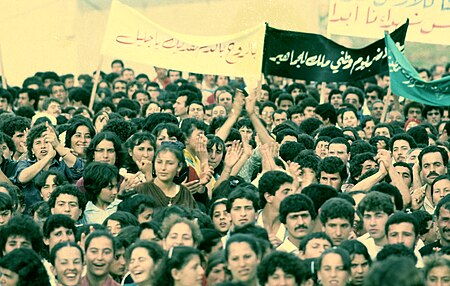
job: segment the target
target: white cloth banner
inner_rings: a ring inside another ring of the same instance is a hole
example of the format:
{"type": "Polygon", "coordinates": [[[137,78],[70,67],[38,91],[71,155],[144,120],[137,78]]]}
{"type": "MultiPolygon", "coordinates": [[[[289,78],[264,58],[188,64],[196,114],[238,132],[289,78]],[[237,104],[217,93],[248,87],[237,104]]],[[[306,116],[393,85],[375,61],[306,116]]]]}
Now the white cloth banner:
{"type": "Polygon", "coordinates": [[[165,68],[189,71],[198,73],[237,76],[259,76],[261,72],[265,23],[237,34],[211,37],[180,34],[168,30],[153,22],[136,10],[117,1],[113,0],[101,51],[102,54],[165,68]]]}
{"type": "Polygon", "coordinates": [[[450,44],[450,0],[330,0],[327,31],[331,34],[343,35],[370,38],[379,38],[384,36],[384,31],[393,31],[404,23],[408,17],[410,21],[406,41],[446,45],[450,44]]]}

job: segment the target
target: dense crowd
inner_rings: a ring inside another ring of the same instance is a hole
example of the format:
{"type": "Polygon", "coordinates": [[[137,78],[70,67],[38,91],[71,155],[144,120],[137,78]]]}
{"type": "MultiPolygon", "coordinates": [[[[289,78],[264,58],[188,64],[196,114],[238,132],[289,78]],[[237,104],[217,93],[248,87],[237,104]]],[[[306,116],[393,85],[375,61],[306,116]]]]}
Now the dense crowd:
{"type": "MultiPolygon", "coordinates": [[[[25,79],[21,87],[3,86],[0,90],[0,285],[176,285],[246,285],[250,286],[301,285],[365,285],[369,286],[450,285],[450,177],[448,173],[450,148],[450,107],[424,105],[390,93],[387,73],[353,83],[317,83],[266,75],[255,87],[247,86],[243,78],[189,73],[155,67],[155,78],[135,73],[120,60],[113,60],[110,72],[90,75],[58,75],[54,72],[39,72],[25,79]]],[[[423,79],[430,80],[448,76],[450,68],[448,64],[417,70],[423,79]]]]}

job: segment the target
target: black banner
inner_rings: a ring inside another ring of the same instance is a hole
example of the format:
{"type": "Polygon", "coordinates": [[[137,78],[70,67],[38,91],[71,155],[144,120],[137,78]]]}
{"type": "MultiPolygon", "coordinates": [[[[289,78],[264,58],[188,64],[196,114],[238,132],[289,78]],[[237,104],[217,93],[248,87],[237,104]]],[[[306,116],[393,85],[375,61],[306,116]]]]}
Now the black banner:
{"type": "MultiPolygon", "coordinates": [[[[381,73],[388,72],[387,54],[385,43],[383,38],[361,49],[353,49],[342,46],[327,38],[321,35],[283,30],[272,28],[267,25],[264,43],[263,64],[263,73],[267,75],[273,75],[296,79],[300,79],[321,82],[348,82],[363,79],[381,73]]],[[[390,35],[401,51],[403,51],[406,34],[408,26],[408,21],[390,35]]]]}

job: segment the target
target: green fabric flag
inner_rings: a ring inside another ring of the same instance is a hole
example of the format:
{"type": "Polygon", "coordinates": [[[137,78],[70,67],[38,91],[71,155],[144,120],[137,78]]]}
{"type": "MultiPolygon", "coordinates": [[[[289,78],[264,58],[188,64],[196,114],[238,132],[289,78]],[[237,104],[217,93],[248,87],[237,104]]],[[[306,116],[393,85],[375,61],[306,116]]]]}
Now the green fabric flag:
{"type": "Polygon", "coordinates": [[[438,106],[450,106],[450,76],[445,77],[440,79],[428,82],[423,80],[413,66],[408,61],[405,56],[401,53],[387,31],[385,34],[385,41],[387,49],[390,80],[390,84],[392,93],[423,104],[438,106]]]}

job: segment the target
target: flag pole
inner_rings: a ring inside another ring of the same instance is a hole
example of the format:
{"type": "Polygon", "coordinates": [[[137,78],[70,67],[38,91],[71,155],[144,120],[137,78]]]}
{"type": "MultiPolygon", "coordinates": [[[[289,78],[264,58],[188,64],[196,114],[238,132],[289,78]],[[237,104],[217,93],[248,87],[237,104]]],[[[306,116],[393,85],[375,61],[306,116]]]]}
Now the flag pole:
{"type": "Polygon", "coordinates": [[[383,108],[382,115],[380,121],[382,123],[386,122],[385,121],[388,108],[391,96],[392,96],[391,91],[391,89],[389,85],[387,92],[386,97],[385,95],[386,101],[383,108]]]}
{"type": "Polygon", "coordinates": [[[99,82],[100,76],[100,71],[102,66],[103,60],[103,54],[102,56],[101,54],[100,59],[96,72],[96,73],[94,76],[94,83],[93,88],[91,94],[89,106],[89,110],[93,111],[93,106],[95,101],[97,88],[99,82]]]}
{"type": "Polygon", "coordinates": [[[6,77],[4,71],[3,61],[1,45],[0,46],[0,73],[2,81],[2,87],[3,89],[7,89],[7,84],[6,77]]]}
{"type": "Polygon", "coordinates": [[[324,104],[325,102],[325,96],[326,82],[322,82],[321,85],[320,101],[320,104],[324,104]]]}

